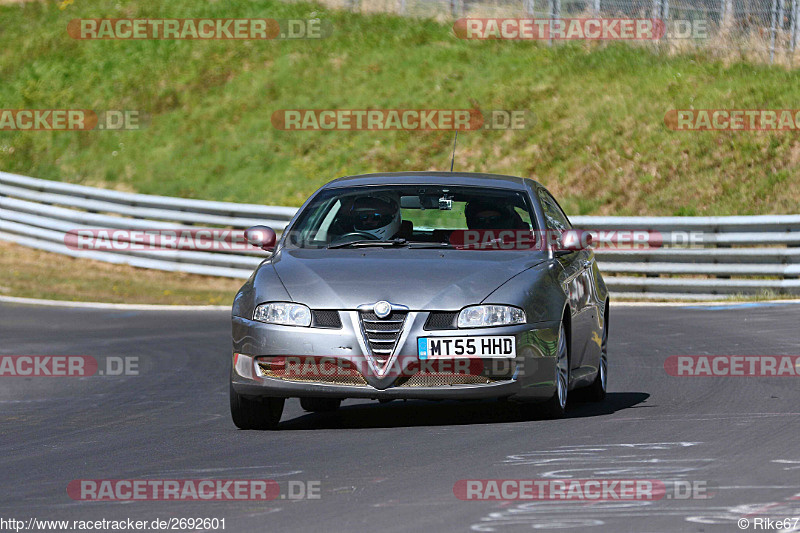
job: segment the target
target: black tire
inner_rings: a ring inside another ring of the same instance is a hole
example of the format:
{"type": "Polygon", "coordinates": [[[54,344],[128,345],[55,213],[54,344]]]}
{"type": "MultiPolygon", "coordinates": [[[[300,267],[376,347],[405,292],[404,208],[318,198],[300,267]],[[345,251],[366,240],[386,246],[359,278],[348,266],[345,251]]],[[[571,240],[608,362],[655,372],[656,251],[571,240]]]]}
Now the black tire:
{"type": "Polygon", "coordinates": [[[560,326],[559,336],[558,353],[555,368],[555,372],[556,390],[553,396],[541,406],[541,413],[545,418],[554,419],[562,418],[566,412],[570,373],[569,354],[569,340],[567,336],[567,331],[563,323],[560,326]]]}
{"type": "Polygon", "coordinates": [[[250,429],[259,430],[271,430],[277,428],[284,408],[285,399],[268,397],[256,399],[247,398],[237,394],[231,383],[230,388],[230,405],[231,415],[234,423],[238,428],[246,430],[250,429]]]}
{"type": "Polygon", "coordinates": [[[600,365],[598,369],[598,373],[593,383],[587,388],[588,398],[592,401],[598,402],[602,401],[606,398],[607,390],[607,385],[608,359],[607,355],[608,335],[608,308],[606,305],[606,313],[604,319],[603,335],[601,343],[601,354],[600,365]]]}
{"type": "Polygon", "coordinates": [[[341,404],[342,399],[324,398],[300,398],[301,407],[305,410],[311,412],[332,412],[337,410],[341,404]]]}

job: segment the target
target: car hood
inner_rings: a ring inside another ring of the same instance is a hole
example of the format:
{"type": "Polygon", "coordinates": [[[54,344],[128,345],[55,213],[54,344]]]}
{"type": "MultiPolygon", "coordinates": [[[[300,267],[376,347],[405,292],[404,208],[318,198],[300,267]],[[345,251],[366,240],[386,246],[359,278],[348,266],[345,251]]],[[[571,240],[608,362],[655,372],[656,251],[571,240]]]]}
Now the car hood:
{"type": "Polygon", "coordinates": [[[490,294],[515,275],[544,261],[547,256],[539,252],[475,251],[396,248],[361,248],[357,249],[323,250],[303,249],[282,250],[276,254],[271,263],[293,301],[305,304],[314,309],[354,309],[363,304],[370,304],[382,300],[407,306],[412,310],[459,310],[465,306],[480,303],[490,294]]]}

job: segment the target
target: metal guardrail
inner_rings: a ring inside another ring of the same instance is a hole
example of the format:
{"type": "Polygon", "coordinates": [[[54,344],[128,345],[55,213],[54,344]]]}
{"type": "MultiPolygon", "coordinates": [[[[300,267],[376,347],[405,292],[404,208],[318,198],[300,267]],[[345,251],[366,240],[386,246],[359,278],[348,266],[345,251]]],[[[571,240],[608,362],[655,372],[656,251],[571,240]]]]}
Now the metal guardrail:
{"type": "Polygon", "coordinates": [[[105,251],[72,249],[66,245],[65,236],[70,230],[108,228],[131,229],[191,229],[213,227],[244,229],[257,224],[266,224],[281,232],[295,214],[296,208],[207,201],[128,193],[33,178],[0,172],[0,239],[43,250],[71,256],[152,269],[246,279],[268,254],[259,250],[234,253],[229,251],[141,250],[132,249],[105,251]]]}
{"type": "MultiPolygon", "coordinates": [[[[0,172],[0,239],[55,253],[144,268],[246,279],[267,254],[255,249],[249,252],[126,249],[109,251],[75,250],[66,245],[65,236],[70,230],[108,228],[131,229],[185,229],[215,227],[242,229],[259,224],[268,225],[281,232],[295,214],[296,208],[195,200],[129,193],[38,179],[0,172]]],[[[728,295],[751,294],[800,295],[800,215],[781,216],[685,217],[573,217],[572,222],[578,228],[596,230],[646,230],[660,233],[665,246],[645,249],[597,249],[598,260],[612,294],[618,297],[682,299],[717,299],[728,295]]]]}
{"type": "Polygon", "coordinates": [[[627,230],[644,230],[661,234],[665,246],[630,250],[608,248],[597,250],[597,258],[609,289],[617,296],[654,299],[713,299],[735,295],[800,295],[800,216],[796,215],[761,216],[687,217],[572,217],[573,224],[580,229],[627,230]]]}

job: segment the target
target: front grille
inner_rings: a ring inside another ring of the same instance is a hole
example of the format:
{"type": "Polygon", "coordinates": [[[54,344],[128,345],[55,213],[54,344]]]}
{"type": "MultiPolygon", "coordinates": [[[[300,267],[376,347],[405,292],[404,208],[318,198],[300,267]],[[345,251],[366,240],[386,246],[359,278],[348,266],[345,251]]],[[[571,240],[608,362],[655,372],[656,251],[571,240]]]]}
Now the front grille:
{"type": "Polygon", "coordinates": [[[338,311],[332,310],[312,310],[312,327],[338,329],[342,329],[342,323],[338,311]]]}
{"type": "Polygon", "coordinates": [[[437,387],[454,385],[477,384],[487,384],[498,381],[489,377],[481,375],[461,374],[435,373],[419,373],[410,377],[405,381],[397,384],[400,387],[437,387]]]}
{"type": "Polygon", "coordinates": [[[424,330],[429,331],[442,330],[457,329],[457,321],[459,312],[437,312],[435,311],[430,313],[424,326],[424,330]]]}
{"type": "Polygon", "coordinates": [[[364,333],[365,339],[371,353],[376,362],[381,366],[385,365],[394,351],[400,336],[403,330],[403,326],[407,315],[407,311],[394,311],[387,317],[382,319],[377,317],[374,312],[360,312],[361,327],[364,333]]]}

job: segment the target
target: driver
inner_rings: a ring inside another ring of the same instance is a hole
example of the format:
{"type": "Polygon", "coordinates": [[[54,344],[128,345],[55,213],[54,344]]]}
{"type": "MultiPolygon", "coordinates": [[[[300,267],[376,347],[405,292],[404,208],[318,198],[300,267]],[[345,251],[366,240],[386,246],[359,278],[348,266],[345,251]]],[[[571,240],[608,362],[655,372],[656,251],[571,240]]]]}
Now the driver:
{"type": "Polygon", "coordinates": [[[401,230],[401,219],[399,207],[397,200],[391,197],[359,197],[353,203],[350,210],[350,218],[353,223],[353,227],[356,232],[368,234],[379,240],[387,240],[392,238],[401,230]]]}

